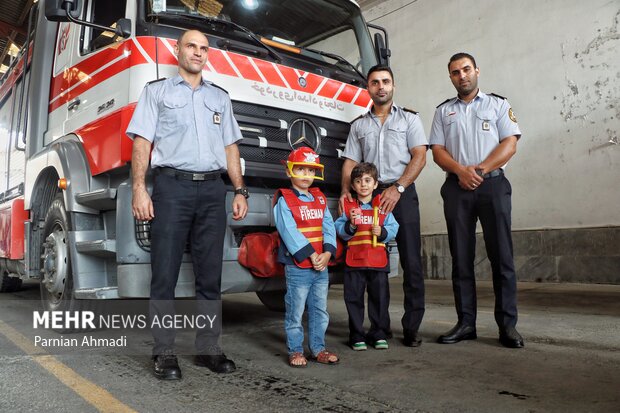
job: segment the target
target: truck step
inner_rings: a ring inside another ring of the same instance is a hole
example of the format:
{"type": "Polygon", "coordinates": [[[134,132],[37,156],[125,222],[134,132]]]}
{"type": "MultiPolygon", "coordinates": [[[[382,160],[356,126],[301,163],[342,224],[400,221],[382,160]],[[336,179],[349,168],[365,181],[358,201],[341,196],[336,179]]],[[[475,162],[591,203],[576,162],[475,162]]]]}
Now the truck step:
{"type": "Polygon", "coordinates": [[[116,208],[116,202],[117,188],[104,188],[92,191],[76,194],[74,199],[80,204],[98,210],[111,210],[116,208]]]}
{"type": "Polygon", "coordinates": [[[75,290],[74,294],[76,299],[119,299],[118,291],[118,287],[101,287],[99,288],[87,288],[79,289],[75,290]]]}
{"type": "Polygon", "coordinates": [[[101,239],[99,240],[79,241],[75,243],[78,252],[90,255],[107,258],[108,257],[116,257],[116,241],[111,239],[101,239]]]}

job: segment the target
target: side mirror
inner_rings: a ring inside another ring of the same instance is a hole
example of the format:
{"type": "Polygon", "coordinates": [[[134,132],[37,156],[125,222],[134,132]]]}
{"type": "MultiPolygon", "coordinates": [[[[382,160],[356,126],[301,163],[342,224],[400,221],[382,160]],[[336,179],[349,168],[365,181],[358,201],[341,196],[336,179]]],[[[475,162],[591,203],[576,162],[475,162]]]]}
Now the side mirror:
{"type": "Polygon", "coordinates": [[[115,31],[116,35],[120,36],[124,38],[129,38],[131,35],[131,20],[126,18],[122,18],[117,21],[116,25],[116,29],[115,31]]]}
{"type": "Polygon", "coordinates": [[[77,19],[81,14],[81,2],[78,0],[47,0],[45,3],[45,15],[48,21],[66,22],[70,20],[66,10],[67,4],[72,18],[77,19]]]}
{"type": "Polygon", "coordinates": [[[389,65],[389,58],[391,55],[391,50],[385,46],[384,37],[379,33],[375,33],[374,37],[375,47],[375,52],[378,60],[381,65],[389,65]]]}
{"type": "Polygon", "coordinates": [[[373,24],[367,23],[367,27],[377,30],[382,33],[374,33],[374,39],[375,53],[379,64],[385,65],[389,65],[389,59],[391,55],[391,51],[389,48],[387,31],[383,27],[373,24]]]}
{"type": "Polygon", "coordinates": [[[118,19],[116,28],[112,28],[89,22],[77,19],[80,15],[81,7],[79,0],[50,0],[45,6],[46,18],[51,21],[70,22],[77,24],[83,25],[104,31],[108,31],[113,32],[117,35],[127,39],[131,34],[131,20],[124,18],[118,19]]]}

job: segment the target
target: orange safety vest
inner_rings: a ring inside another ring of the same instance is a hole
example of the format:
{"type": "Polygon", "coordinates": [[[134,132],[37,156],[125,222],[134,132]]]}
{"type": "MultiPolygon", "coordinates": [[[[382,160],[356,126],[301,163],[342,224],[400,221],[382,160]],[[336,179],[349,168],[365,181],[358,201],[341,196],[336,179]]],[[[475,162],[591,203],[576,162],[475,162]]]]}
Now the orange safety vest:
{"type": "MultiPolygon", "coordinates": [[[[327,200],[324,194],[316,187],[312,187],[308,189],[315,201],[303,201],[290,189],[278,189],[274,197],[274,204],[280,195],[284,197],[285,201],[290,209],[298,229],[308,240],[316,252],[320,255],[323,251],[323,232],[322,227],[325,211],[327,207],[327,200]]],[[[293,258],[296,265],[301,268],[314,268],[309,257],[301,262],[299,262],[293,258]]]]}
{"type": "MultiPolygon", "coordinates": [[[[375,247],[372,246],[372,235],[371,228],[373,224],[374,207],[378,208],[380,200],[380,195],[377,195],[372,201],[373,209],[362,209],[363,223],[357,225],[357,230],[347,244],[346,263],[349,267],[384,268],[388,265],[388,259],[386,247],[384,243],[377,242],[375,247]]],[[[345,215],[350,218],[350,211],[354,208],[362,207],[357,199],[350,202],[345,198],[345,215]]],[[[378,225],[383,225],[386,217],[385,213],[379,211],[378,216],[378,225]]]]}

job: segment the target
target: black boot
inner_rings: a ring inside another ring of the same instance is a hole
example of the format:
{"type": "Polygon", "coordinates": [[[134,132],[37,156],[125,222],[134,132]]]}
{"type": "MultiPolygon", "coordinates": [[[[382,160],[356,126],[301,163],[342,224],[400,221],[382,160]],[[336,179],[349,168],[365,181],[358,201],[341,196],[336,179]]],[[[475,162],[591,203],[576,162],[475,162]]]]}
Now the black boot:
{"type": "Polygon", "coordinates": [[[170,349],[162,354],[153,356],[154,366],[154,373],[157,378],[164,380],[177,380],[182,378],[181,371],[179,367],[177,358],[170,349]]]}
{"type": "Polygon", "coordinates": [[[448,332],[443,335],[439,336],[437,342],[441,344],[453,344],[459,342],[463,340],[472,340],[477,338],[476,330],[475,326],[471,326],[458,324],[448,332]]]}

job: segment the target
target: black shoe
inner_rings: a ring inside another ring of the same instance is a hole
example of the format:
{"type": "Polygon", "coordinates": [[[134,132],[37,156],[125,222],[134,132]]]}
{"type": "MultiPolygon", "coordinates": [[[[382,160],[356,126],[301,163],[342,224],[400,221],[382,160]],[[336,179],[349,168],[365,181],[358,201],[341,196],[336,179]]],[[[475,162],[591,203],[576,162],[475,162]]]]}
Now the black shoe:
{"type": "Polygon", "coordinates": [[[463,340],[472,340],[477,338],[476,329],[474,326],[469,326],[460,324],[456,324],[450,331],[443,335],[440,335],[436,342],[443,344],[453,344],[459,342],[463,340]]]}
{"type": "Polygon", "coordinates": [[[412,347],[417,347],[421,346],[422,342],[422,340],[418,338],[417,333],[407,332],[409,331],[404,331],[404,338],[403,343],[405,346],[412,347]]]}
{"type": "Polygon", "coordinates": [[[499,340],[502,345],[509,348],[524,348],[524,341],[521,335],[517,331],[514,327],[508,327],[505,329],[500,331],[499,340]]]}
{"type": "Polygon", "coordinates": [[[162,354],[153,356],[154,366],[154,373],[157,378],[164,380],[177,380],[182,378],[181,371],[178,364],[177,357],[170,351],[166,351],[162,354]]]}
{"type": "Polygon", "coordinates": [[[234,362],[226,357],[223,353],[220,355],[197,355],[195,359],[195,364],[202,367],[207,367],[212,371],[218,373],[230,373],[236,370],[236,367],[234,362]]]}

